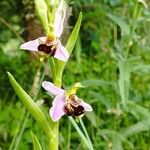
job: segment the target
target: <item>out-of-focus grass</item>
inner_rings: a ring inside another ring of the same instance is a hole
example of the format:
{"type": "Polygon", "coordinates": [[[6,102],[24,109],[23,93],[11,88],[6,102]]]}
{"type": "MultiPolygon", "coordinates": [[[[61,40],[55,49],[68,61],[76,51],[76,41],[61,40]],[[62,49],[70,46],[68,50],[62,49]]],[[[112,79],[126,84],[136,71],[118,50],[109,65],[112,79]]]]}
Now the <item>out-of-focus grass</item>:
{"type": "MultiPolygon", "coordinates": [[[[78,91],[78,95],[91,104],[93,108],[93,112],[86,115],[83,119],[83,121],[90,137],[95,150],[104,149],[108,149],[119,150],[124,149],[128,150],[132,149],[147,150],[150,148],[149,140],[150,138],[150,121],[149,119],[150,113],[149,109],[150,105],[150,76],[150,42],[149,38],[150,34],[150,26],[149,22],[150,18],[150,11],[135,0],[131,1],[111,0],[88,0],[86,1],[80,0],[78,1],[72,1],[73,15],[70,20],[70,24],[74,24],[75,16],[78,16],[79,11],[83,11],[83,19],[79,38],[73,53],[66,67],[63,79],[63,87],[67,88],[67,87],[76,82],[80,82],[87,87],[78,91]],[[130,75],[129,100],[125,108],[120,107],[121,99],[118,85],[119,71],[117,60],[121,55],[126,55],[126,50],[129,50],[129,67],[132,71],[130,75]]],[[[34,76],[39,64],[38,60],[32,60],[28,54],[19,50],[20,39],[18,39],[10,29],[3,24],[0,24],[0,111],[0,147],[5,150],[9,147],[12,139],[17,129],[17,125],[21,121],[23,107],[16,97],[11,88],[6,75],[6,71],[10,71],[21,85],[29,92],[32,85],[34,76]]],[[[77,132],[67,117],[64,117],[60,122],[60,149],[87,149],[77,132]]],[[[11,24],[13,29],[20,33],[24,29],[23,21],[18,12],[20,12],[20,8],[15,10],[18,2],[14,2],[11,9],[6,0],[1,0],[0,6],[6,5],[6,10],[2,11],[2,16],[7,22],[11,24]],[[12,8],[13,9],[11,18],[9,13],[12,8]]],[[[20,143],[19,145],[19,149],[31,149],[32,145],[32,140],[30,134],[30,128],[35,133],[40,140],[43,149],[46,149],[45,138],[42,132],[32,119],[30,118],[20,143]]],[[[47,112],[51,104],[51,98],[45,94],[42,89],[38,96],[38,99],[44,99],[45,101],[43,109],[47,112]]],[[[47,74],[45,78],[51,80],[47,74]]],[[[150,7],[148,0],[146,4],[150,7]]],[[[78,123],[79,127],[82,129],[80,123],[78,123]]]]}

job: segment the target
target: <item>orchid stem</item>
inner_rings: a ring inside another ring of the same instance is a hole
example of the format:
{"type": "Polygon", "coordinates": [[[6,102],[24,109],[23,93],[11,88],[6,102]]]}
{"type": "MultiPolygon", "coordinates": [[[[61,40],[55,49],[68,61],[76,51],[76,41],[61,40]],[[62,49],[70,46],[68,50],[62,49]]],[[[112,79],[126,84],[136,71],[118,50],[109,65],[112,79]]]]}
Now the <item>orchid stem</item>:
{"type": "MultiPolygon", "coordinates": [[[[58,142],[59,138],[59,121],[55,122],[54,121],[53,128],[53,137],[50,136],[49,138],[50,138],[49,142],[49,146],[50,150],[58,150],[59,140],[58,142]]],[[[54,78],[54,83],[57,87],[61,87],[62,81],[62,80],[57,78],[57,74],[55,80],[54,78]]]]}
{"type": "Polygon", "coordinates": [[[55,122],[53,126],[53,131],[52,129],[53,133],[53,136],[50,135],[49,138],[49,150],[58,150],[59,140],[58,142],[59,134],[59,121],[58,121],[56,122],[55,122]]]}

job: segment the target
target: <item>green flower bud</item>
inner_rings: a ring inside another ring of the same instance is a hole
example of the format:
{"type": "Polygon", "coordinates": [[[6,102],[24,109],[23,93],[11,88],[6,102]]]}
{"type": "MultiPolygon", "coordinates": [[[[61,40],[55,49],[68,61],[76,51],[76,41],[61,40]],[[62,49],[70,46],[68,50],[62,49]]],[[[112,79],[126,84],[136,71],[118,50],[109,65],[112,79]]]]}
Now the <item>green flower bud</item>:
{"type": "Polygon", "coordinates": [[[49,36],[50,32],[49,28],[48,15],[47,17],[48,11],[47,5],[45,1],[46,0],[35,0],[35,5],[36,11],[39,17],[44,28],[46,32],[46,34],[48,34],[49,36]]]}

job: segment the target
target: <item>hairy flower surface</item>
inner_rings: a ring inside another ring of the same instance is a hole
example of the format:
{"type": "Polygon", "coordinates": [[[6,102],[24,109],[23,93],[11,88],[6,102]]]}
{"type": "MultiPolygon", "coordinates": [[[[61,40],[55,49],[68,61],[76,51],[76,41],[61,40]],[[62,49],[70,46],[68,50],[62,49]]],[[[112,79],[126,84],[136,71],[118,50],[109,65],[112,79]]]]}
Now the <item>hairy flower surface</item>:
{"type": "Polygon", "coordinates": [[[53,28],[51,35],[46,36],[44,37],[40,37],[34,40],[30,41],[29,41],[25,43],[20,46],[20,49],[28,50],[38,52],[42,52],[56,58],[61,60],[63,61],[67,61],[69,57],[69,54],[65,47],[62,45],[60,40],[58,39],[61,35],[63,31],[64,26],[64,22],[66,14],[66,5],[64,1],[65,0],[61,0],[59,4],[58,8],[55,13],[55,18],[53,24],[52,22],[53,26],[49,28],[53,28]]]}
{"type": "Polygon", "coordinates": [[[79,98],[75,95],[77,87],[73,87],[70,91],[66,91],[60,88],[55,86],[53,83],[46,81],[45,80],[42,84],[43,87],[47,92],[56,96],[52,104],[52,107],[50,109],[50,115],[53,121],[57,121],[64,115],[72,116],[77,117],[82,117],[85,113],[87,111],[92,111],[92,107],[88,104],[83,101],[83,100],[79,98]]]}

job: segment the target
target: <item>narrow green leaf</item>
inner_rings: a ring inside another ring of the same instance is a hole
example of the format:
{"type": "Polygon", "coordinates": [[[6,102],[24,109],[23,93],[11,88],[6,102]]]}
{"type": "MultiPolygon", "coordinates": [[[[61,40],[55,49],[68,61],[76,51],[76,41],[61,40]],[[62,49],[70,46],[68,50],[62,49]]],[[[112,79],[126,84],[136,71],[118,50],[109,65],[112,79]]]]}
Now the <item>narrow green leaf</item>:
{"type": "Polygon", "coordinates": [[[123,148],[122,143],[120,139],[117,135],[118,134],[113,134],[112,137],[112,150],[123,150],[123,148]]]}
{"type": "MultiPolygon", "coordinates": [[[[76,40],[77,40],[80,28],[82,19],[82,13],[80,12],[78,19],[72,32],[71,33],[71,34],[66,45],[66,49],[68,50],[69,54],[71,54],[76,42],[76,40]]],[[[58,79],[53,79],[59,82],[60,82],[62,81],[58,81],[62,78],[62,75],[64,68],[66,64],[66,62],[63,62],[59,60],[55,60],[57,65],[57,74],[56,72],[57,76],[56,78],[58,79]]]]}
{"type": "Polygon", "coordinates": [[[77,40],[80,28],[82,19],[82,13],[80,12],[78,19],[74,28],[69,38],[67,43],[66,48],[70,54],[71,54],[76,42],[76,40],[77,40]]]}
{"type": "Polygon", "coordinates": [[[142,64],[136,64],[136,66],[134,66],[133,71],[134,72],[138,74],[144,75],[142,74],[144,73],[145,74],[149,74],[150,72],[150,65],[142,64]]]}
{"type": "Polygon", "coordinates": [[[75,48],[75,54],[78,65],[80,66],[81,60],[81,56],[82,48],[80,36],[78,36],[78,37],[75,48]]]}
{"type": "Polygon", "coordinates": [[[120,95],[122,100],[122,104],[125,105],[126,105],[126,101],[127,101],[129,97],[129,93],[130,79],[131,66],[129,62],[129,61],[123,59],[118,62],[119,72],[120,73],[119,78],[119,82],[118,80],[120,95]]]}
{"type": "Polygon", "coordinates": [[[107,16],[116,24],[121,28],[121,31],[122,35],[128,36],[130,33],[130,29],[128,25],[123,19],[112,14],[108,13],[107,16]]]}
{"type": "Polygon", "coordinates": [[[86,87],[108,87],[115,91],[117,94],[118,92],[118,87],[116,83],[116,82],[102,80],[94,79],[88,79],[90,80],[85,80],[80,83],[86,87]]]}
{"type": "MultiPolygon", "coordinates": [[[[111,108],[111,100],[105,96],[103,95],[101,95],[103,94],[99,92],[95,92],[91,91],[93,92],[89,92],[89,96],[90,95],[95,99],[93,100],[98,100],[96,102],[100,103],[99,102],[102,104],[100,105],[104,105],[107,109],[111,108]]],[[[88,113],[92,115],[92,111],[91,113],[88,113]]],[[[92,117],[93,119],[95,118],[93,117],[92,117]]],[[[95,115],[96,115],[96,114],[95,113],[95,115]]],[[[88,116],[88,115],[87,114],[87,116],[88,116]]],[[[99,117],[98,116],[98,118],[99,118],[99,117]]],[[[92,122],[92,124],[93,124],[93,123],[92,122]]]]}
{"type": "Polygon", "coordinates": [[[112,7],[118,5],[120,2],[120,0],[110,0],[110,4],[112,7]]]}
{"type": "Polygon", "coordinates": [[[94,127],[97,128],[98,126],[96,119],[99,119],[99,116],[98,118],[94,112],[93,110],[92,112],[88,113],[86,113],[86,116],[94,127]]]}
{"type": "Polygon", "coordinates": [[[126,108],[126,111],[131,113],[133,115],[138,119],[148,119],[150,116],[150,111],[146,108],[143,107],[139,105],[134,103],[134,102],[129,101],[127,102],[128,104],[126,108]]]}
{"type": "Polygon", "coordinates": [[[123,130],[122,134],[124,135],[122,136],[128,137],[138,133],[144,131],[150,130],[150,119],[145,119],[145,120],[137,122],[137,123],[132,125],[124,130],[123,130]]]}
{"type": "Polygon", "coordinates": [[[93,147],[93,145],[87,131],[85,126],[82,120],[82,118],[79,118],[79,121],[83,130],[85,135],[86,135],[86,140],[87,138],[90,148],[90,150],[94,150],[93,147]]]}
{"type": "Polygon", "coordinates": [[[102,80],[95,79],[91,79],[89,80],[85,80],[80,83],[86,86],[86,87],[89,86],[111,86],[116,88],[116,86],[115,82],[102,80]]]}
{"type": "Polygon", "coordinates": [[[38,140],[38,139],[32,131],[30,131],[31,137],[32,135],[33,146],[34,150],[42,150],[41,146],[38,140]]]}
{"type": "Polygon", "coordinates": [[[49,28],[48,19],[47,12],[48,14],[47,10],[48,11],[46,2],[44,1],[46,0],[35,0],[35,5],[36,11],[39,17],[39,19],[40,19],[43,26],[47,34],[49,33],[49,28]]]}
{"type": "Polygon", "coordinates": [[[90,150],[91,148],[88,141],[83,133],[75,121],[72,117],[69,117],[70,120],[73,125],[77,131],[83,141],[90,150]]]}
{"type": "Polygon", "coordinates": [[[100,135],[105,136],[103,135],[110,137],[111,137],[113,144],[113,149],[116,149],[114,148],[119,149],[117,148],[122,147],[121,143],[124,142],[122,143],[127,143],[130,148],[133,149],[134,149],[133,144],[129,141],[128,140],[122,133],[114,131],[115,130],[105,129],[101,129],[100,131],[100,135]],[[118,139],[120,140],[116,142],[115,140],[119,140],[118,139]]]}
{"type": "Polygon", "coordinates": [[[24,105],[28,110],[40,126],[45,132],[48,135],[46,136],[51,136],[53,135],[50,127],[47,120],[46,119],[44,114],[40,108],[39,107],[32,99],[21,87],[16,81],[12,75],[8,72],[8,76],[12,86],[14,89],[16,93],[24,105]]]}

